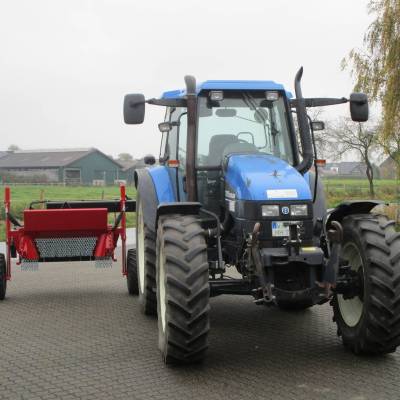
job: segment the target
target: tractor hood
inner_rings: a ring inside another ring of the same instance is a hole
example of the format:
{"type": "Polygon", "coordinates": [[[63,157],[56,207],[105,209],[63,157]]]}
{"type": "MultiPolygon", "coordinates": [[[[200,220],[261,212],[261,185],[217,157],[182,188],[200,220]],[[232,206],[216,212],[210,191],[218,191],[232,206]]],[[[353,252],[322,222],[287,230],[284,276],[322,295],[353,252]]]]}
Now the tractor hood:
{"type": "Polygon", "coordinates": [[[267,200],[271,201],[288,200],[311,200],[311,194],[308,174],[302,175],[293,167],[283,160],[271,155],[261,154],[236,154],[229,156],[225,174],[226,184],[226,196],[232,198],[234,193],[236,200],[267,200]]]}

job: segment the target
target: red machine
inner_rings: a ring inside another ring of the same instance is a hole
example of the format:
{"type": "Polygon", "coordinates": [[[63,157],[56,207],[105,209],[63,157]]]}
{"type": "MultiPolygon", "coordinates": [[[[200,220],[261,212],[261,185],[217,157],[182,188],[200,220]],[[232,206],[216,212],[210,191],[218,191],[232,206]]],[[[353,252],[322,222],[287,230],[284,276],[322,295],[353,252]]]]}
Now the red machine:
{"type": "Polygon", "coordinates": [[[18,258],[17,264],[21,265],[23,269],[36,269],[39,262],[74,261],[95,261],[97,267],[108,267],[116,260],[114,254],[118,239],[121,238],[122,250],[122,273],[125,277],[127,273],[126,256],[126,212],[135,212],[135,201],[127,200],[125,186],[120,186],[120,200],[110,201],[45,201],[33,202],[28,209],[24,210],[23,223],[17,220],[10,211],[11,203],[10,187],[5,188],[6,247],[6,255],[0,255],[0,301],[5,297],[7,281],[11,279],[11,258],[18,258]],[[115,213],[115,219],[113,225],[108,223],[108,213],[115,213]],[[39,205],[43,208],[34,209],[39,205]]]}

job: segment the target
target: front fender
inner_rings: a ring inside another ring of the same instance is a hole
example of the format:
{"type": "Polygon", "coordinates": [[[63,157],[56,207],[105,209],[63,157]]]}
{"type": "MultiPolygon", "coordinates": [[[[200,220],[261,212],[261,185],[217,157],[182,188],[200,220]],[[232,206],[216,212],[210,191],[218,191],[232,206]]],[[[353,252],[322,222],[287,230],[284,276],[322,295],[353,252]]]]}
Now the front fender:
{"type": "Polygon", "coordinates": [[[194,215],[198,215],[202,207],[201,203],[197,202],[175,202],[171,203],[163,203],[159,205],[157,209],[156,226],[158,225],[158,220],[161,215],[173,214],[194,215]]]}
{"type": "Polygon", "coordinates": [[[143,215],[145,224],[152,230],[156,231],[157,215],[157,209],[160,204],[168,203],[172,203],[176,201],[174,189],[166,167],[162,166],[140,169],[135,171],[135,184],[143,209],[143,215]]]}
{"type": "Polygon", "coordinates": [[[336,221],[341,222],[343,219],[345,217],[352,214],[362,214],[369,213],[375,206],[385,204],[387,204],[383,201],[377,200],[355,200],[351,201],[347,201],[340,203],[337,207],[333,209],[328,211],[326,222],[326,228],[329,229],[332,221],[336,221]]]}

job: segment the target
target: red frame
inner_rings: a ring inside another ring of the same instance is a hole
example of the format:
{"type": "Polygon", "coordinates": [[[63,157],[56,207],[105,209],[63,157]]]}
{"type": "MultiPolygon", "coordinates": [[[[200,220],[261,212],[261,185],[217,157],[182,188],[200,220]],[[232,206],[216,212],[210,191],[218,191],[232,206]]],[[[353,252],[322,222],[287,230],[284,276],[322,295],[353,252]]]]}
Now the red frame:
{"type": "Polygon", "coordinates": [[[105,258],[110,257],[115,260],[114,253],[119,237],[121,237],[122,247],[122,275],[127,276],[126,253],[126,192],[125,185],[120,185],[120,210],[122,214],[120,226],[114,229],[107,221],[108,210],[104,208],[94,208],[33,210],[24,210],[24,226],[12,229],[9,217],[11,202],[11,195],[10,188],[6,186],[4,199],[6,219],[6,280],[11,280],[11,245],[14,245],[20,258],[36,261],[39,260],[39,254],[34,241],[37,238],[44,238],[48,237],[57,238],[95,236],[97,240],[92,256],[96,258],[105,258]]]}

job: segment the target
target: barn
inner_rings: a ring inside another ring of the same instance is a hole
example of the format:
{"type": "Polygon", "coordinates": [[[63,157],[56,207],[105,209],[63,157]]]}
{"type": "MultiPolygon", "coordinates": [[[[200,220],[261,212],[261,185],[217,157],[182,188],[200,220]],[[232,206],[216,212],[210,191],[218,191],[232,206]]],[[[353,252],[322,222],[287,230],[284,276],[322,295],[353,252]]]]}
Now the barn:
{"type": "Polygon", "coordinates": [[[122,166],[116,161],[95,148],[87,149],[34,150],[26,151],[17,151],[9,153],[5,156],[0,158],[0,172],[3,182],[14,182],[61,183],[73,185],[108,185],[113,184],[120,179],[120,173],[122,166]]]}

